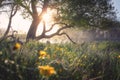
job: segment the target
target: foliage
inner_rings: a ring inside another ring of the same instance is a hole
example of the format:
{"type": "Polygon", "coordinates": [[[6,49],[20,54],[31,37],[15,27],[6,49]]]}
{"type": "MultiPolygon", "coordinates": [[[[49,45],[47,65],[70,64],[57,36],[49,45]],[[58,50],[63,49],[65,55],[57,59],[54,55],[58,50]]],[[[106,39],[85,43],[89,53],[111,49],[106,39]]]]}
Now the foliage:
{"type": "Polygon", "coordinates": [[[120,43],[118,42],[100,42],[84,43],[75,45],[73,44],[55,44],[41,43],[34,41],[29,42],[22,45],[21,48],[21,49],[12,50],[14,46],[15,43],[10,42],[10,41],[7,40],[0,43],[1,47],[0,45],[0,79],[5,80],[40,80],[44,79],[53,80],[87,80],[85,79],[94,80],[119,80],[120,78],[120,68],[119,70],[120,64],[120,43]],[[39,72],[40,65],[42,67],[43,71],[41,72],[39,72]],[[46,73],[44,72],[44,69],[49,71],[46,73]],[[43,75],[51,75],[47,77],[43,75]],[[44,57],[45,58],[38,58],[40,57],[44,57]],[[46,54],[44,56],[41,54],[46,54]],[[43,67],[46,66],[47,64],[47,67],[43,67]],[[46,56],[46,55],[50,55],[48,56],[46,56]]]}
{"type": "Polygon", "coordinates": [[[63,14],[63,16],[60,16],[64,19],[62,20],[69,22],[67,23],[71,23],[77,26],[77,27],[81,27],[80,25],[84,26],[85,27],[87,25],[92,25],[89,27],[93,26],[91,27],[101,27],[99,26],[108,27],[103,25],[105,24],[101,23],[105,21],[110,21],[110,19],[113,23],[114,22],[116,15],[115,17],[114,6],[113,8],[111,0],[73,0],[75,1],[71,0],[62,0],[63,2],[63,4],[61,5],[65,6],[60,8],[61,14],[63,14]]]}

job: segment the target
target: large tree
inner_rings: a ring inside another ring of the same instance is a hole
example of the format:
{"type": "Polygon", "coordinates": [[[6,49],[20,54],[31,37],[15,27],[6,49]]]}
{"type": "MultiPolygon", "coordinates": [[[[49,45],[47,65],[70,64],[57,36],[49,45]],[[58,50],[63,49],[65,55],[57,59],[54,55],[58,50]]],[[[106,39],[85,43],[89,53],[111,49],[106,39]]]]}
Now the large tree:
{"type": "Polygon", "coordinates": [[[91,27],[100,27],[105,25],[106,24],[102,24],[106,22],[106,20],[111,20],[115,18],[115,12],[112,10],[114,9],[112,5],[111,0],[8,0],[11,2],[6,4],[15,4],[19,6],[20,8],[18,9],[22,8],[23,14],[32,18],[32,21],[29,29],[27,35],[27,40],[32,39],[41,40],[39,39],[46,38],[50,38],[56,35],[65,35],[72,41],[68,35],[64,32],[62,32],[64,29],[74,27],[88,26],[91,27]],[[46,29],[46,21],[43,20],[43,15],[47,13],[48,8],[55,11],[57,13],[54,16],[54,23],[52,24],[50,29],[46,29]],[[40,23],[43,23],[43,30],[41,34],[37,36],[36,35],[37,30],[40,23]],[[52,30],[56,25],[59,25],[60,27],[55,33],[48,35],[46,33],[52,30]]]}

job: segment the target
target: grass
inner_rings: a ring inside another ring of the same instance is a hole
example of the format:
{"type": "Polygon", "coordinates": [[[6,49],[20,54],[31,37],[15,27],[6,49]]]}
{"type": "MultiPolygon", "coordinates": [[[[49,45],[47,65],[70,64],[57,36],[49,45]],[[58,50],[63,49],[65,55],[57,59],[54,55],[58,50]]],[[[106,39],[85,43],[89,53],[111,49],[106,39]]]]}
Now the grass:
{"type": "Polygon", "coordinates": [[[13,47],[15,43],[5,40],[4,41],[0,43],[0,80],[120,80],[120,42],[95,42],[89,43],[75,44],[54,44],[40,43],[35,41],[31,41],[22,45],[20,49],[14,50],[12,50],[13,47]],[[40,68],[39,70],[38,66],[44,66],[47,65],[51,66],[55,69],[56,73],[57,74],[50,74],[52,75],[48,77],[40,73],[40,68]],[[49,57],[47,56],[42,57],[44,58],[40,58],[39,51],[44,51],[49,57]]]}

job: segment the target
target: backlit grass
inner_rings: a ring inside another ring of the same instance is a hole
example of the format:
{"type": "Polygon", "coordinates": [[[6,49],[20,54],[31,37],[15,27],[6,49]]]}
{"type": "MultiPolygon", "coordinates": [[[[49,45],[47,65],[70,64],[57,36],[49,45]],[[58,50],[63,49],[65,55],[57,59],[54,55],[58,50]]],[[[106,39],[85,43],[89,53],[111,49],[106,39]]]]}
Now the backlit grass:
{"type": "Polygon", "coordinates": [[[4,41],[0,43],[0,79],[3,80],[120,80],[120,43],[118,42],[94,42],[90,43],[74,44],[54,44],[40,43],[35,41],[31,41],[20,46],[20,48],[18,49],[13,50],[14,46],[15,48],[15,43],[13,43],[9,41],[4,41]]]}

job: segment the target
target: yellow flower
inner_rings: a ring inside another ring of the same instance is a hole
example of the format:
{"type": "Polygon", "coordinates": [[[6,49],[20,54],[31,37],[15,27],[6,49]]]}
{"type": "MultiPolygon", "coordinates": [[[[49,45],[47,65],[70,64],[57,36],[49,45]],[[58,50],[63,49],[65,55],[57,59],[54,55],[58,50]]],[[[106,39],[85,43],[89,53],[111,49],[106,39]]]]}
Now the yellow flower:
{"type": "Polygon", "coordinates": [[[47,55],[48,54],[44,51],[39,51],[39,59],[46,59],[44,58],[49,57],[51,56],[47,55]]]}
{"type": "Polygon", "coordinates": [[[14,48],[13,46],[13,50],[16,50],[21,48],[21,44],[19,43],[15,43],[14,48]]]}
{"type": "Polygon", "coordinates": [[[55,67],[47,66],[49,65],[45,66],[38,66],[38,67],[40,74],[46,77],[50,77],[51,75],[56,74],[56,72],[54,68],[55,67]]]}

